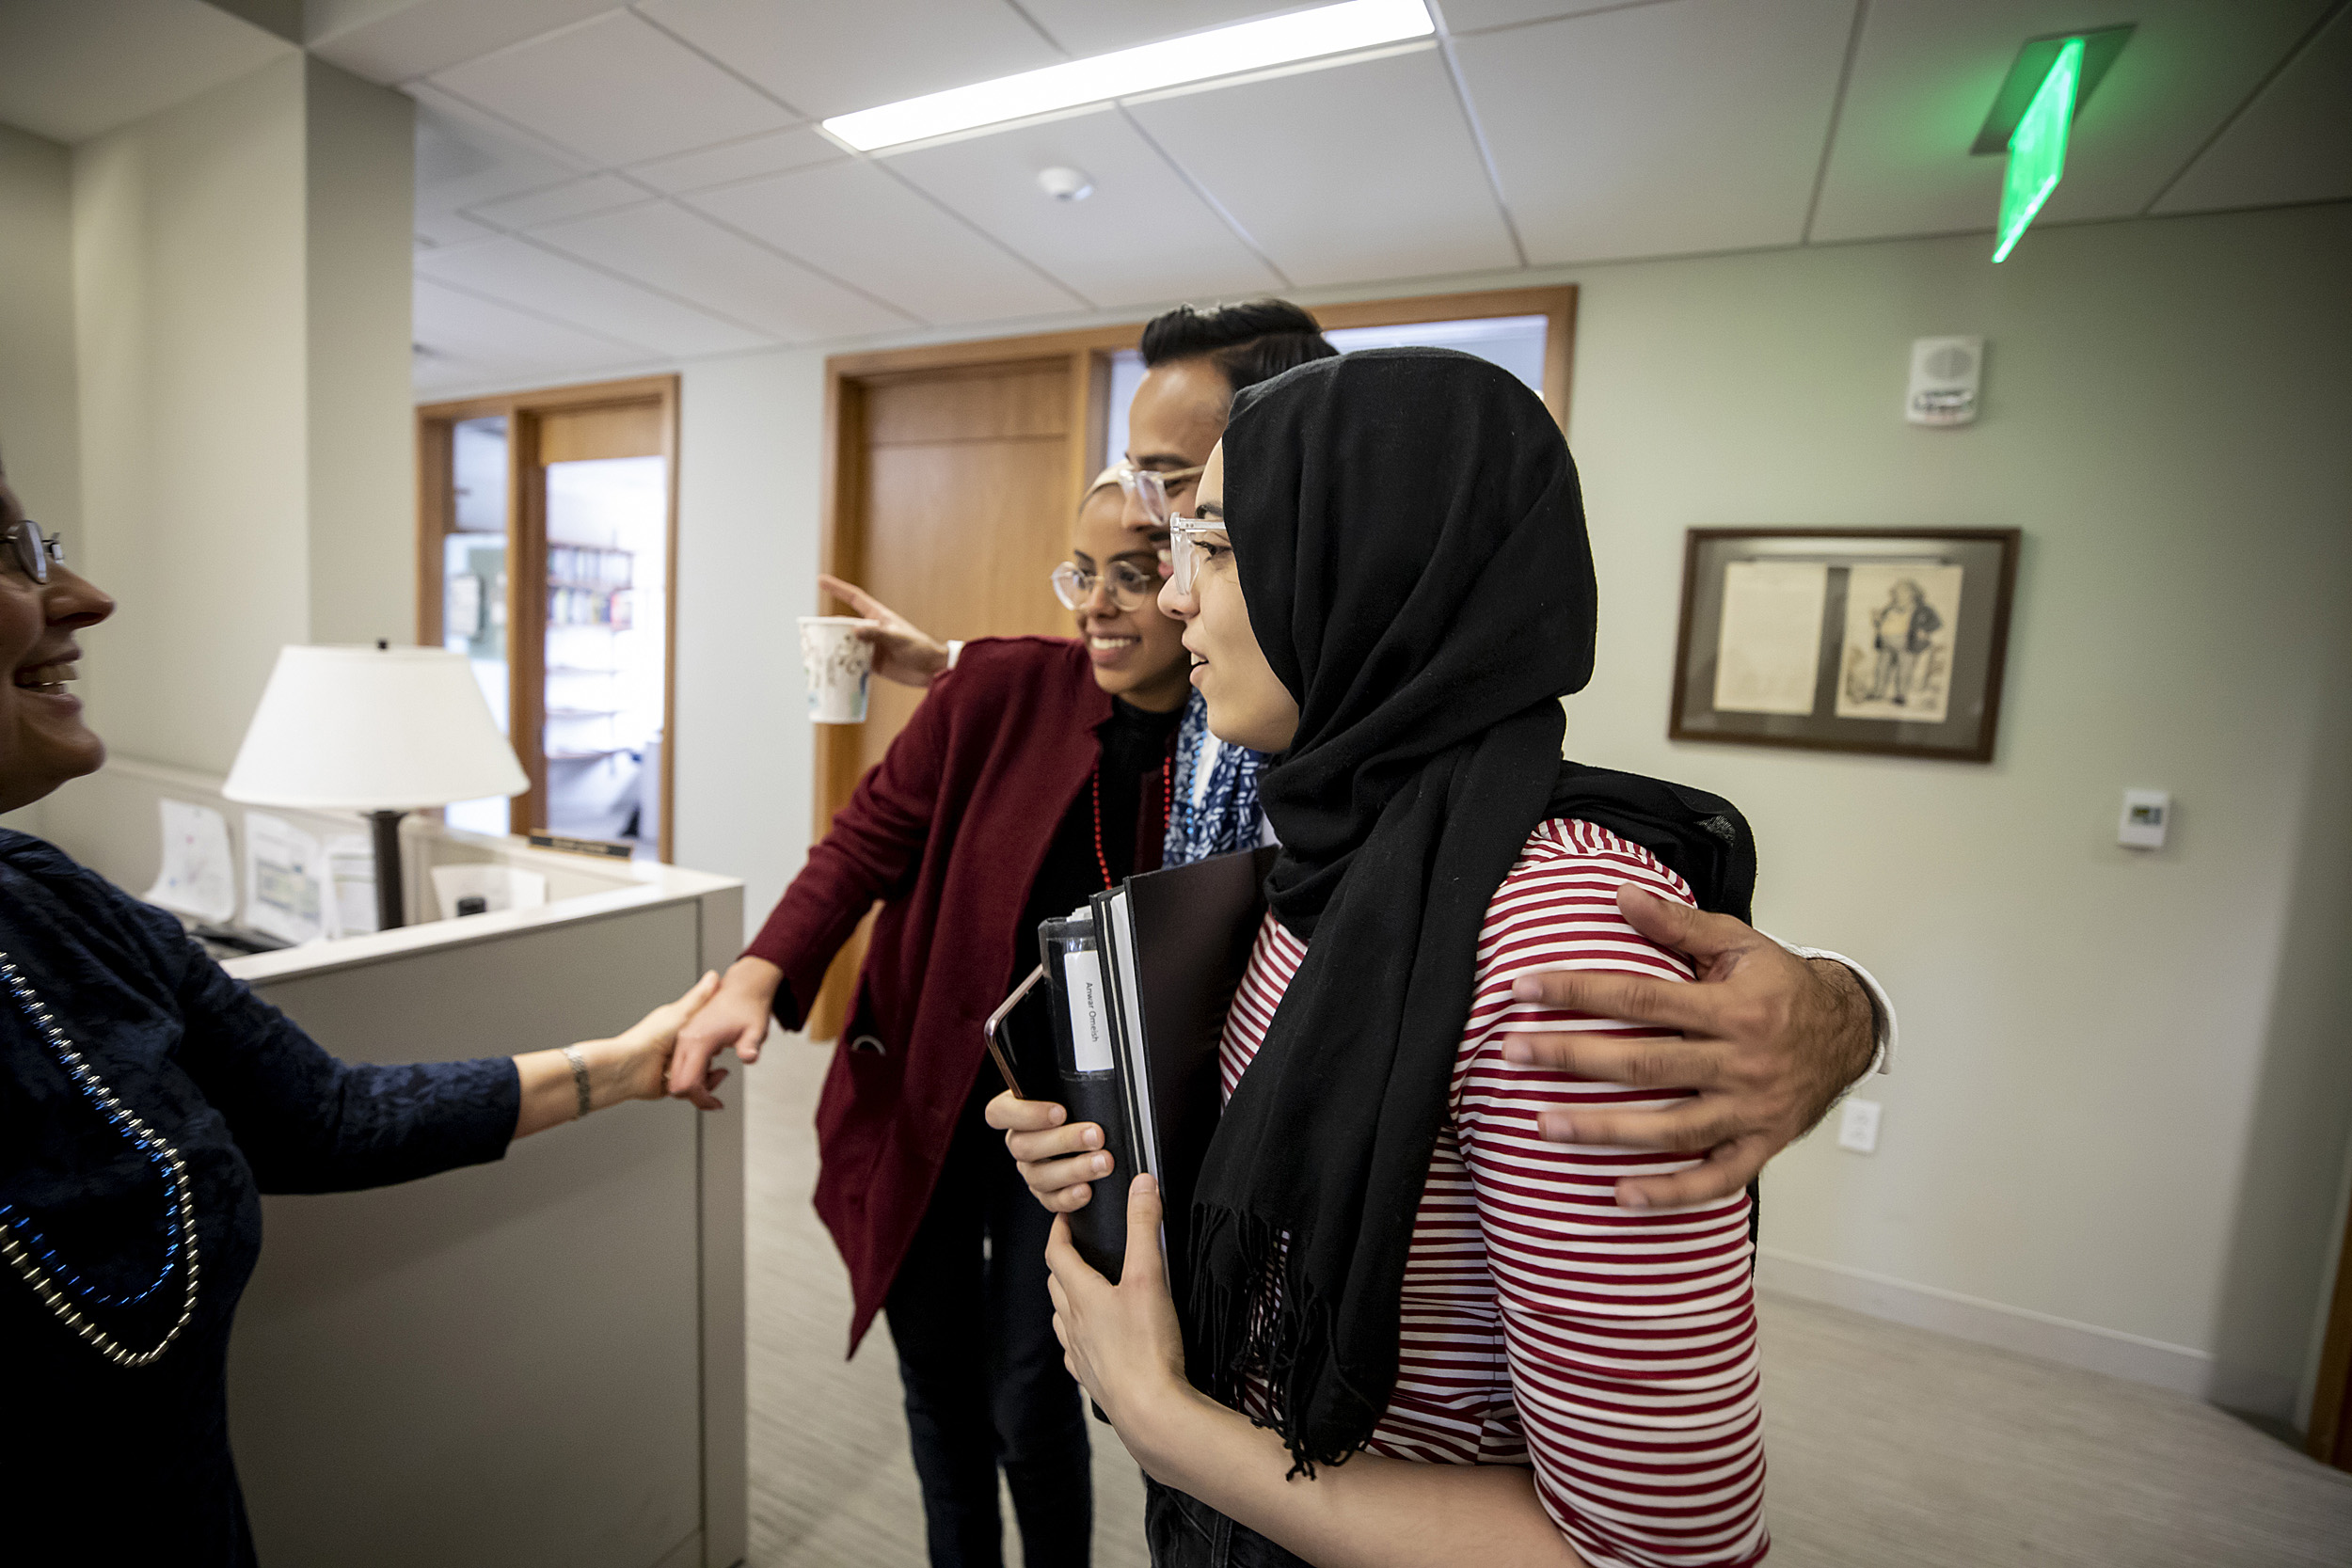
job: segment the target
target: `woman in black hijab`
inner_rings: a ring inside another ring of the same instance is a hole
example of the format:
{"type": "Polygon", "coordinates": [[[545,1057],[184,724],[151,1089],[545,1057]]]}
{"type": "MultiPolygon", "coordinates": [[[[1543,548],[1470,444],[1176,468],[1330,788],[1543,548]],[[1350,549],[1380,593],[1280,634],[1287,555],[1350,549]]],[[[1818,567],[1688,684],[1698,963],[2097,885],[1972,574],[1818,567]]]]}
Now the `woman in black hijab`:
{"type": "Polygon", "coordinates": [[[1687,979],[1687,964],[1634,932],[1613,902],[1621,882],[1745,918],[1755,868],[1747,827],[1725,802],[1677,786],[1561,762],[1562,706],[1591,674],[1596,592],[1575,470],[1556,424],[1524,386],[1487,362],[1442,351],[1392,349],[1307,365],[1245,393],[1200,484],[1198,518],[1176,525],[1176,574],[1166,591],[1219,738],[1273,752],[1261,790],[1284,850],[1268,882],[1270,907],[1222,1042],[1227,1107],[1192,1200],[1192,1249],[1182,1326],[1157,1255],[1158,1193],[1136,1180],[1123,1283],[1113,1287],[1078,1259],[1060,1223],[1048,1255],[1068,1360],[1153,1480],[1149,1525],[1155,1563],[1745,1563],[1767,1550],[1746,1195],[1678,1212],[1617,1209],[1614,1180],[1697,1159],[1544,1143],[1541,1111],[1663,1097],[1542,1073],[1511,1037],[1540,1030],[1642,1031],[1540,1007],[1525,976],[1551,968],[1605,969],[1687,979]]]}

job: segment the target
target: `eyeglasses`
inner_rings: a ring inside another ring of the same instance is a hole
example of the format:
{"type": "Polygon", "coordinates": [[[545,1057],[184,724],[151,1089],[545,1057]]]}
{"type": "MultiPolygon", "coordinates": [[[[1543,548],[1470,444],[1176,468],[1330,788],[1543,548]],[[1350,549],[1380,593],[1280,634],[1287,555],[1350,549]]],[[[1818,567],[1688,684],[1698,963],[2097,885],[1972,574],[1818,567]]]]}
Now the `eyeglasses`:
{"type": "MultiPolygon", "coordinates": [[[[1112,600],[1121,610],[1134,610],[1156,597],[1160,582],[1157,575],[1123,558],[1110,562],[1108,584],[1112,600]]],[[[1055,567],[1050,579],[1057,599],[1069,610],[1078,610],[1093,599],[1101,574],[1066,561],[1055,567]]]]}
{"type": "Polygon", "coordinates": [[[47,584],[51,563],[63,564],[64,557],[61,540],[54,534],[44,536],[38,524],[27,517],[0,531],[0,540],[5,540],[10,562],[37,584],[47,584]]]}
{"type": "Polygon", "coordinates": [[[1170,536],[1172,580],[1178,594],[1193,594],[1201,567],[1220,551],[1231,553],[1229,530],[1225,519],[1172,516],[1168,523],[1170,536]],[[1214,534],[1220,537],[1214,543],[1203,536],[1214,534]]]}
{"type": "Polygon", "coordinates": [[[1152,469],[1139,467],[1131,460],[1123,459],[1111,468],[1125,494],[1137,504],[1154,525],[1165,526],[1172,514],[1168,492],[1171,486],[1179,487],[1197,479],[1204,472],[1205,465],[1177,469],[1152,469]]]}

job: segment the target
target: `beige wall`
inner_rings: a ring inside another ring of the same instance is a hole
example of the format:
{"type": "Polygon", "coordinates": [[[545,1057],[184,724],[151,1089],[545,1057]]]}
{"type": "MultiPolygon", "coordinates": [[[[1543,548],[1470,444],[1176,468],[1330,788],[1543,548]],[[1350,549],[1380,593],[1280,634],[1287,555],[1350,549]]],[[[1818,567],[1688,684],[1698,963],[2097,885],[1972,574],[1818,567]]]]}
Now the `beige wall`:
{"type": "Polygon", "coordinates": [[[1760,921],[1867,958],[1904,1004],[1900,1069],[1867,1091],[1886,1103],[1880,1153],[1862,1159],[1818,1136],[1778,1163],[1768,1180],[1765,1240],[1774,1251],[2213,1355],[2207,1386],[2226,1402],[2282,1411],[2302,1375],[2352,1102],[2352,903],[2342,687],[2352,671],[2352,393],[2340,370],[2352,351],[2352,209],[2040,230],[1997,269],[1978,238],[1610,269],[1591,275],[1583,299],[1574,421],[1603,581],[1600,673],[1571,708],[1571,748],[1616,765],[1688,778],[1741,802],[1761,839],[1760,921]],[[1663,740],[1683,529],[1740,525],[2016,526],[2026,531],[1997,759],[1989,767],[1783,754],[1663,740]],[[1912,429],[1898,417],[1909,340],[1946,331],[1988,335],[1984,420],[1962,432],[1912,429]],[[2179,804],[2171,846],[2150,856],[2113,843],[2123,787],[2168,787],[2179,804]]]}
{"type": "Polygon", "coordinates": [[[9,127],[0,126],[0,457],[28,511],[46,526],[68,533],[70,548],[79,545],[80,492],[72,292],[71,166],[67,149],[9,127]]]}
{"type": "Polygon", "coordinates": [[[279,645],[413,635],[412,485],[407,403],[408,101],[293,55],[180,106],[78,146],[73,152],[74,318],[79,353],[82,471],[90,572],[121,601],[122,614],[94,640],[84,680],[93,721],[118,752],[216,773],[227,770],[279,645]]]}
{"type": "MultiPolygon", "coordinates": [[[[71,164],[66,148],[7,126],[0,126],[0,460],[29,514],[51,531],[64,533],[70,553],[77,559],[86,542],[82,533],[72,293],[71,164]]],[[[7,826],[38,832],[40,816],[37,807],[0,817],[7,826]]]]}
{"type": "MultiPolygon", "coordinates": [[[[1862,1306],[2286,1415],[2305,1376],[2352,1116],[2346,681],[2352,674],[2352,208],[2042,230],[1998,268],[1981,236],[1566,270],[1549,276],[1582,284],[1571,435],[1586,484],[1603,589],[1599,673],[1569,708],[1576,753],[1720,789],[1749,811],[1764,850],[1758,919],[1785,934],[1865,958],[1900,998],[1906,1033],[1898,1072],[1866,1090],[1887,1106],[1879,1154],[1855,1157],[1819,1134],[1777,1162],[1767,1181],[1768,1278],[1862,1306]],[[1989,768],[1670,744],[1663,738],[1684,529],[1740,525],[2018,526],[2026,532],[1998,756],[1989,768]],[[1989,336],[1984,419],[1963,431],[1915,430],[1899,419],[1910,340],[1961,331],[1989,336]],[[2180,804],[2172,847],[2138,856],[2112,842],[2123,787],[2169,787],[2180,804]]],[[[814,608],[822,356],[800,351],[687,367],[684,392],[678,817],[682,861],[743,877],[755,922],[801,862],[810,785],[791,617],[814,608]]]]}
{"type": "Polygon", "coordinates": [[[415,629],[413,397],[410,389],[414,127],[413,101],[310,57],[305,61],[307,305],[309,457],[310,640],[317,642],[412,641],[415,629]]]}

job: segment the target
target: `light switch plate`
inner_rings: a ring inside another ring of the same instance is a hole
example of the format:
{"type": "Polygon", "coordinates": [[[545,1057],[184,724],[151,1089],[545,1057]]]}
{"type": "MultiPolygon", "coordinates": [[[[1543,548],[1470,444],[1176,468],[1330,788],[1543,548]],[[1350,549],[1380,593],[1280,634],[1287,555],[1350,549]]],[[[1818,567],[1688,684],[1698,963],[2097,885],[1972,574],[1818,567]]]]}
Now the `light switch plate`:
{"type": "Polygon", "coordinates": [[[1877,1101],[1851,1097],[1843,1103],[1837,1141],[1841,1148],[1864,1154],[1874,1153],[1877,1145],[1882,1105],[1877,1101]]]}
{"type": "Polygon", "coordinates": [[[2118,844],[2137,848],[2160,848],[2165,845],[2170,813],[2170,796],[2165,790],[2125,789],[2118,833],[2118,844]]]}

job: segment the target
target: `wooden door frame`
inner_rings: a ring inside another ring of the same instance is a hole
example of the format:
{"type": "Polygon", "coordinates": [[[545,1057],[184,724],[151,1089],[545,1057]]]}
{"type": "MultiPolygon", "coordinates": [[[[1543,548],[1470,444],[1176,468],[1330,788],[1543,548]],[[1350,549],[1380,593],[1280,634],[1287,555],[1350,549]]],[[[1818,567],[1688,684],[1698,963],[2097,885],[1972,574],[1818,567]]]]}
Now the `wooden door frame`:
{"type": "MultiPolygon", "coordinates": [[[[826,360],[820,511],[822,571],[855,582],[863,580],[866,497],[863,493],[866,391],[897,379],[954,370],[999,370],[1057,362],[1067,367],[1073,406],[1069,423],[1066,490],[1073,506],[1089,480],[1107,428],[1111,356],[1137,345],[1144,321],[1047,334],[965,340],[907,348],[832,356],[826,360]]],[[[1325,329],[1542,314],[1548,321],[1542,397],[1565,432],[1568,415],[1578,287],[1559,285],[1359,301],[1307,307],[1325,329]]],[[[812,839],[821,838],[857,784],[861,737],[850,726],[815,725],[812,839]]],[[[836,959],[806,1023],[811,1038],[828,1038],[843,1023],[850,986],[845,960],[863,945],[853,941],[836,959]]],[[[850,608],[820,593],[819,613],[850,613],[850,608]]]]}
{"type": "Polygon", "coordinates": [[[530,784],[511,807],[525,831],[544,818],[547,771],[544,746],[546,600],[544,486],[530,482],[539,466],[540,423],[545,415],[610,405],[652,404],[657,407],[666,482],[664,675],[657,856],[667,864],[674,855],[679,467],[679,376],[671,374],[566,386],[425,404],[416,408],[418,466],[417,617],[420,645],[439,646],[442,633],[442,541],[453,529],[453,425],[473,419],[500,417],[506,420],[508,453],[507,487],[509,705],[509,742],[528,736],[531,744],[515,746],[530,784]]]}

